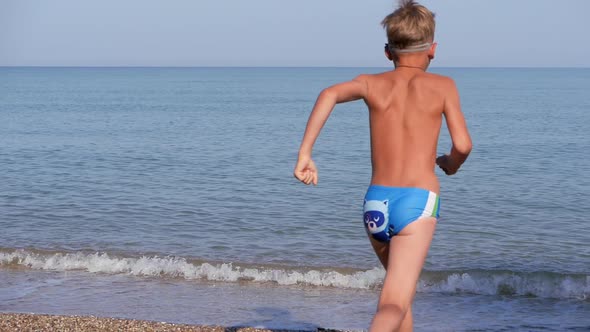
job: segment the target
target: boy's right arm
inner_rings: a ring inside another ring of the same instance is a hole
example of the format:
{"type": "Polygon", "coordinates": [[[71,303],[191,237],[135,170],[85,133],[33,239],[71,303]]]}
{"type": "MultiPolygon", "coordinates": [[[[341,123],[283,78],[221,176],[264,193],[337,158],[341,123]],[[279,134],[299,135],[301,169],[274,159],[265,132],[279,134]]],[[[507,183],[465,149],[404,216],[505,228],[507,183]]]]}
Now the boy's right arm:
{"type": "Polygon", "coordinates": [[[313,146],[321,130],[333,109],[336,104],[365,98],[367,94],[367,83],[364,76],[362,75],[349,82],[340,83],[325,89],[321,92],[309,117],[303,139],[300,147],[298,160],[294,172],[294,176],[302,182],[306,184],[317,184],[318,179],[316,166],[311,158],[313,146]]]}
{"type": "Polygon", "coordinates": [[[472,143],[463,114],[461,111],[459,94],[455,84],[451,79],[444,105],[444,114],[449,132],[452,140],[452,148],[450,154],[445,155],[438,157],[436,161],[439,166],[447,175],[454,175],[460,167],[465,161],[470,153],[472,148],[472,143]]]}

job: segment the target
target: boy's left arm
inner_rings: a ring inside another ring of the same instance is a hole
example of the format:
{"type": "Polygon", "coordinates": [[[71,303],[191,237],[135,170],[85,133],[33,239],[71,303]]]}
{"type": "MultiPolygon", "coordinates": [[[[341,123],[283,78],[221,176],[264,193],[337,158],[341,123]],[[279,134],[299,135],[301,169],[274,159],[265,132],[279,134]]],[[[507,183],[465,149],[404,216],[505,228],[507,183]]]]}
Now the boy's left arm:
{"type": "Polygon", "coordinates": [[[299,157],[294,172],[295,177],[305,184],[313,183],[315,185],[318,181],[317,170],[311,157],[314,144],[320,132],[336,104],[367,98],[367,85],[366,76],[362,75],[350,81],[337,84],[323,90],[318,97],[314,107],[310,115],[302,142],[299,151],[299,157]]]}

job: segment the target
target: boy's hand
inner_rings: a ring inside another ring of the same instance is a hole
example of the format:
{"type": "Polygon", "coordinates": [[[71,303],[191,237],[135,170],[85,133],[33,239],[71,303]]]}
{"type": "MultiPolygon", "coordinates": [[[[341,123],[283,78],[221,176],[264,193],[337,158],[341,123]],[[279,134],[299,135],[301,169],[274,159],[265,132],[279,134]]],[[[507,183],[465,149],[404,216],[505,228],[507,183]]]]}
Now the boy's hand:
{"type": "Polygon", "coordinates": [[[309,157],[300,157],[296,165],[294,172],[294,176],[299,180],[305,184],[308,185],[312,183],[317,186],[318,180],[318,174],[317,169],[313,160],[309,157]]]}
{"type": "Polygon", "coordinates": [[[451,175],[455,174],[458,170],[459,167],[455,166],[452,161],[449,155],[441,155],[443,156],[439,156],[436,160],[436,164],[444,171],[446,175],[451,175]]]}

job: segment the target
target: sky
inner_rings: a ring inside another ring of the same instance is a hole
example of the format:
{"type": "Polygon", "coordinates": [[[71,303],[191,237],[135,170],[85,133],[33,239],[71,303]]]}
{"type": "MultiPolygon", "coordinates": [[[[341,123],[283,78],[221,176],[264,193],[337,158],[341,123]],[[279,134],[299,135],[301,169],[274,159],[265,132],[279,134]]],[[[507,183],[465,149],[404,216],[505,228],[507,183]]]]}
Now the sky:
{"type": "MultiPolygon", "coordinates": [[[[0,66],[328,66],[383,67],[390,65],[382,53],[386,40],[385,32],[380,25],[381,20],[395,8],[397,1],[381,0],[364,1],[354,0],[185,0],[0,0],[0,66]]],[[[433,66],[446,67],[590,67],[590,0],[419,0],[436,14],[437,29],[435,39],[439,44],[433,66]]]]}

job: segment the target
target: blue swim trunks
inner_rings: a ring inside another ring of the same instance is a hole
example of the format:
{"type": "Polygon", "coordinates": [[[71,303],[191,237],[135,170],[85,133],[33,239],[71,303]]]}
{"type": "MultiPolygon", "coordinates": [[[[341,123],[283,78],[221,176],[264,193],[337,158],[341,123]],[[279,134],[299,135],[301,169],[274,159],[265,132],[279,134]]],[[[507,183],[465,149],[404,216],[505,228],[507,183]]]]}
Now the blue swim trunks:
{"type": "Polygon", "coordinates": [[[398,234],[401,230],[414,221],[423,217],[439,217],[439,196],[435,193],[424,189],[403,187],[391,187],[376,185],[371,185],[366,193],[363,207],[364,219],[364,224],[367,231],[376,241],[388,243],[393,236],[398,234]]]}

